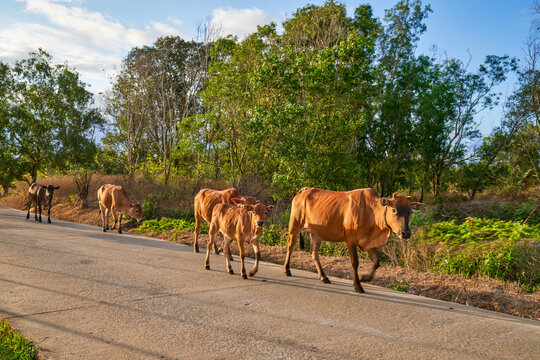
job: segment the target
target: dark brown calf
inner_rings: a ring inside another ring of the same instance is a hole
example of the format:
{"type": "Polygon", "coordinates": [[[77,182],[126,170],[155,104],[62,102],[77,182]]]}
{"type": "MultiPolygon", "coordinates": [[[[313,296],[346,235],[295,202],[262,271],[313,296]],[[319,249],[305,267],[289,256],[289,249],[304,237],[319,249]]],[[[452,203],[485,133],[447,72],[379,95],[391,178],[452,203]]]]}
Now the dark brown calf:
{"type": "Polygon", "coordinates": [[[54,192],[54,190],[59,189],[59,186],[55,186],[51,185],[45,186],[35,183],[34,183],[29,187],[28,194],[28,205],[27,220],[30,216],[30,210],[33,204],[35,204],[34,211],[36,221],[42,222],[42,207],[48,205],[48,223],[51,223],[50,214],[54,192]],[[39,218],[38,220],[37,212],[39,209],[39,218]]]}

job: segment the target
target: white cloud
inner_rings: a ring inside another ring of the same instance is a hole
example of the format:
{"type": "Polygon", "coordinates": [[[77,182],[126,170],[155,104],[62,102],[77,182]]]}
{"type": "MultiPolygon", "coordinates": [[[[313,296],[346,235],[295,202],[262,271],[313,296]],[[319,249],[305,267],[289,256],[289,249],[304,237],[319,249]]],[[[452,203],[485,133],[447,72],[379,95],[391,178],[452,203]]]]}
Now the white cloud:
{"type": "Polygon", "coordinates": [[[233,34],[238,36],[241,38],[254,32],[257,30],[257,25],[263,25],[268,23],[273,19],[262,10],[257,8],[247,9],[237,9],[229,7],[224,8],[218,8],[213,10],[211,22],[212,25],[221,29],[223,35],[233,34]]]}
{"type": "Polygon", "coordinates": [[[26,57],[29,52],[42,48],[51,54],[56,62],[67,62],[78,70],[85,82],[96,84],[99,89],[107,85],[107,74],[111,74],[120,64],[123,58],[131,48],[153,43],[159,36],[172,35],[188,38],[179,31],[181,23],[178,19],[172,18],[167,19],[167,23],[152,21],[142,29],[125,26],[119,21],[101,13],[90,11],[79,6],[82,0],[18,0],[26,4],[25,11],[43,17],[41,24],[22,22],[14,22],[3,26],[0,30],[0,60],[9,61],[26,57]]]}

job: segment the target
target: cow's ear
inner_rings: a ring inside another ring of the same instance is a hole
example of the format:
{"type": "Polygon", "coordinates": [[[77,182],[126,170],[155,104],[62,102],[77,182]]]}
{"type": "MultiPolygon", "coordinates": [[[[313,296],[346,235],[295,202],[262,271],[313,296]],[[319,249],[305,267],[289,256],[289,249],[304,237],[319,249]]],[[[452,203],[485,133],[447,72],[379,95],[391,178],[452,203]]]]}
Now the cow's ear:
{"type": "Polygon", "coordinates": [[[390,205],[389,204],[389,200],[387,198],[383,197],[379,199],[381,200],[380,201],[381,205],[386,206],[390,205]]]}
{"type": "Polygon", "coordinates": [[[412,209],[417,210],[421,210],[424,206],[425,204],[417,202],[413,202],[410,204],[411,208],[412,209]]]}
{"type": "Polygon", "coordinates": [[[233,204],[234,203],[236,205],[240,204],[242,202],[241,199],[236,198],[232,198],[231,200],[233,204]]]}
{"type": "Polygon", "coordinates": [[[268,212],[269,211],[273,209],[274,207],[274,205],[270,205],[268,206],[267,207],[268,212]]]}
{"type": "Polygon", "coordinates": [[[41,185],[41,189],[42,188],[46,190],[48,189],[48,187],[43,185],[41,185]]]}
{"type": "Polygon", "coordinates": [[[56,190],[60,188],[59,186],[55,186],[54,189],[56,190]]]}
{"type": "Polygon", "coordinates": [[[411,200],[411,196],[407,196],[407,200],[411,200]]]}

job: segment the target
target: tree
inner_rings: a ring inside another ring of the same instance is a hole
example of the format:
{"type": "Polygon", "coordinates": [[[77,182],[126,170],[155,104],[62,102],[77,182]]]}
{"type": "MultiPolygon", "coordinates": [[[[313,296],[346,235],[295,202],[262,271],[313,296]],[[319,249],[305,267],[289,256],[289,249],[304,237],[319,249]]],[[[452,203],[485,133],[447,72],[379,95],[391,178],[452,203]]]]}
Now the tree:
{"type": "Polygon", "coordinates": [[[7,92],[7,103],[5,127],[8,141],[11,145],[14,153],[20,161],[28,166],[25,170],[29,172],[32,182],[36,182],[38,171],[45,168],[61,170],[67,170],[76,158],[84,157],[89,147],[93,142],[91,138],[94,128],[103,122],[97,109],[93,107],[93,95],[85,89],[86,85],[79,79],[79,74],[66,64],[53,66],[51,56],[41,49],[36,52],[30,53],[28,58],[16,61],[13,67],[9,69],[10,86],[7,92]]]}
{"type": "Polygon", "coordinates": [[[183,130],[183,120],[194,114],[198,107],[198,92],[201,86],[200,59],[196,50],[198,45],[194,42],[187,42],[179,37],[161,37],[151,46],[132,49],[124,61],[123,68],[115,80],[112,93],[108,96],[109,112],[112,117],[116,131],[109,134],[109,142],[118,144],[125,152],[130,174],[134,173],[145,157],[153,161],[158,160],[161,167],[164,182],[168,183],[173,162],[171,157],[183,130]]]}
{"type": "Polygon", "coordinates": [[[232,37],[221,39],[214,44],[208,82],[202,95],[205,112],[201,117],[201,128],[212,142],[207,148],[212,148],[219,163],[219,175],[237,184],[241,181],[256,178],[270,184],[276,197],[291,196],[301,187],[308,185],[344,189],[358,183],[358,165],[355,160],[354,146],[358,129],[363,121],[363,110],[369,102],[369,85],[373,80],[371,73],[374,50],[374,34],[377,28],[368,6],[359,7],[354,18],[346,17],[345,6],[328,1],[322,6],[307,6],[299,10],[283,24],[283,35],[277,33],[275,24],[259,27],[257,31],[240,42],[232,37]]]}

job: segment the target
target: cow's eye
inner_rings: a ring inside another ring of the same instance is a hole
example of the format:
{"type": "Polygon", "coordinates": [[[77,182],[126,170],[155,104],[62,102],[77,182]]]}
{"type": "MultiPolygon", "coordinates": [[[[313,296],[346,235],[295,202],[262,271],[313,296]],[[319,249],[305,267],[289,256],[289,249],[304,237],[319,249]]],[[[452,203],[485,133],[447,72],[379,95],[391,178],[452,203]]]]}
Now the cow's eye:
{"type": "Polygon", "coordinates": [[[392,208],[392,213],[395,214],[397,212],[395,208],[392,208]]]}

